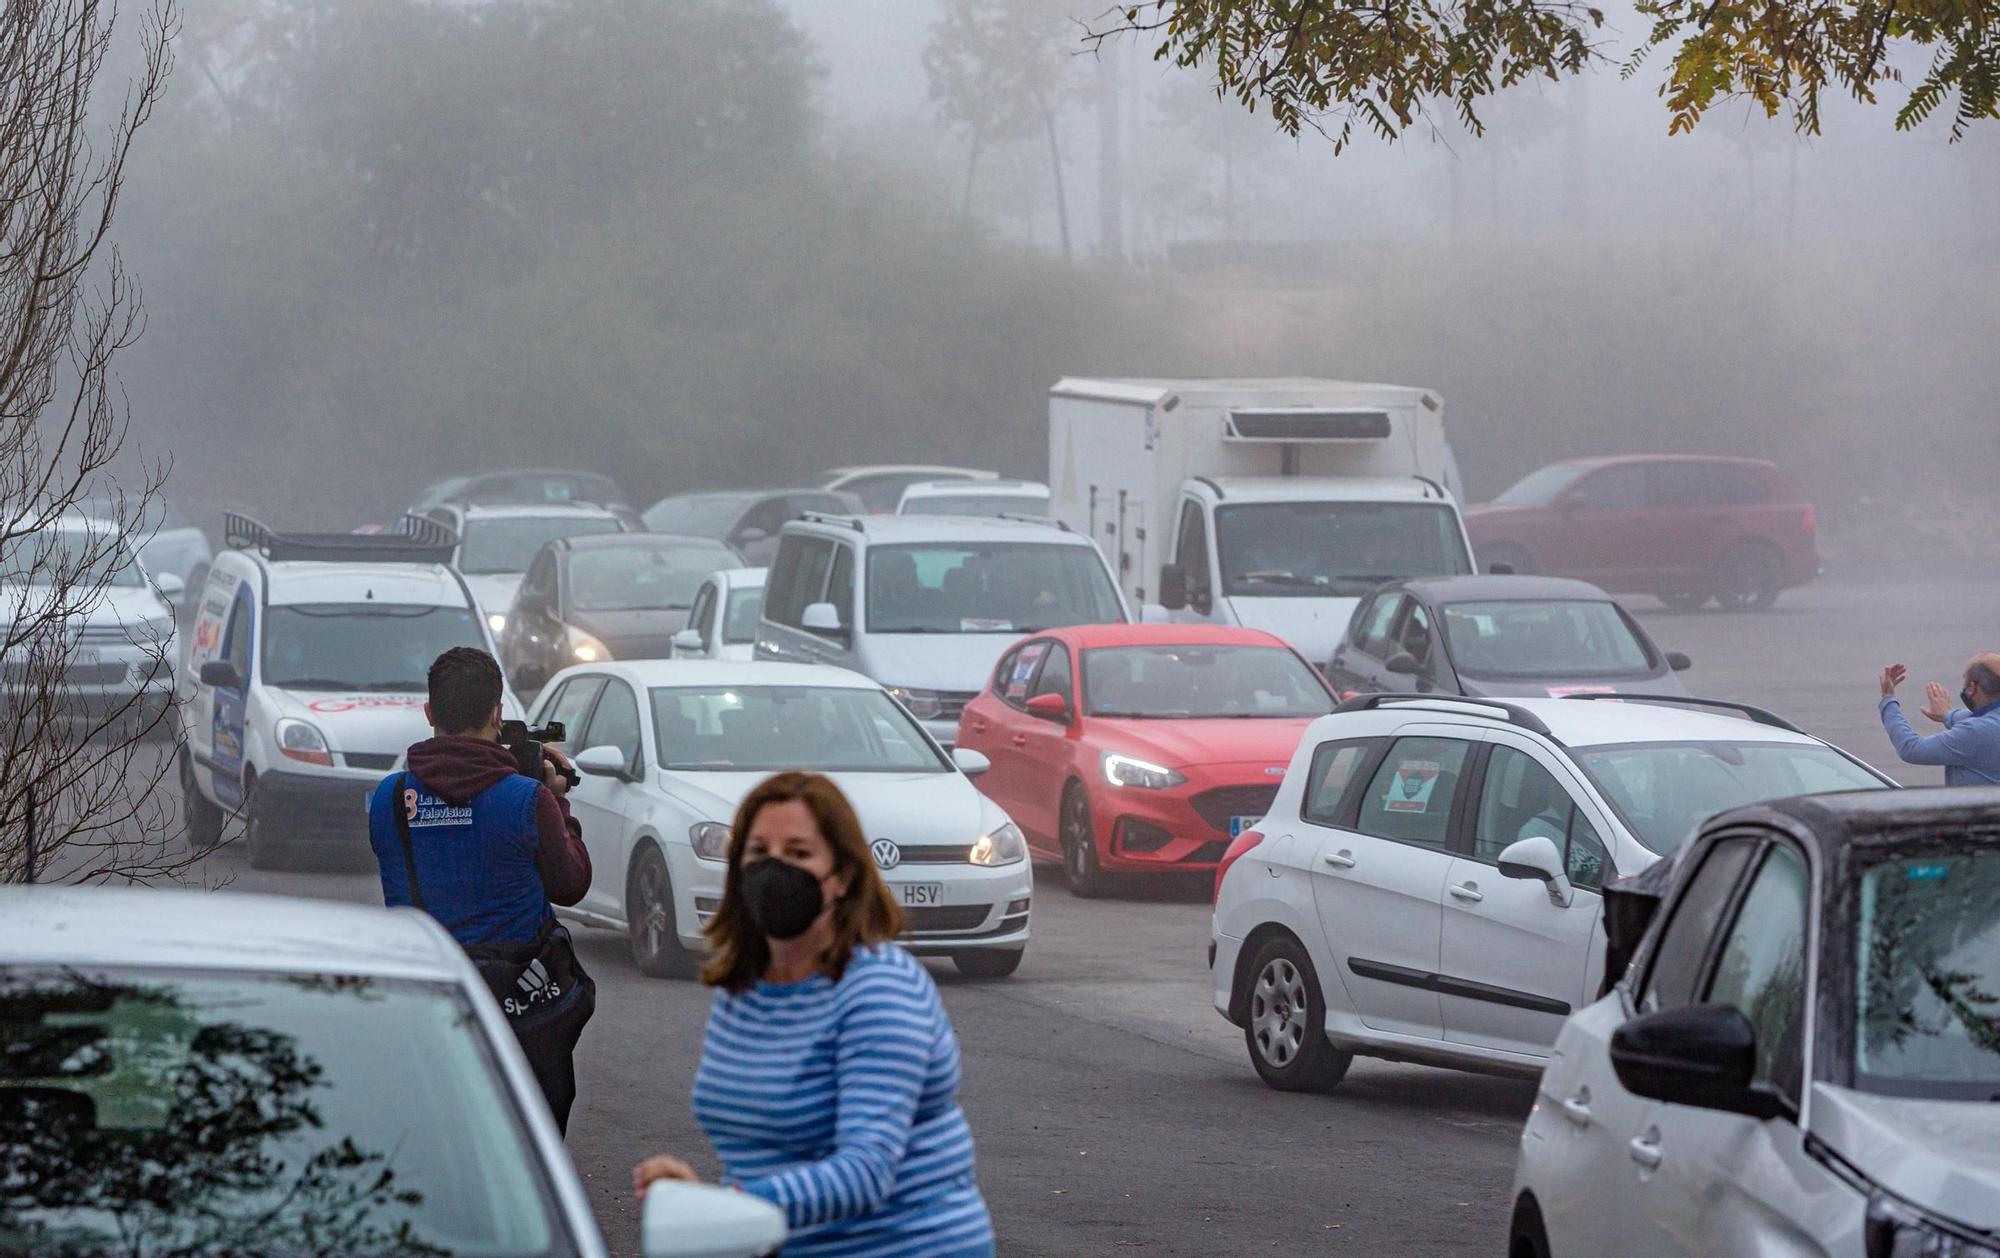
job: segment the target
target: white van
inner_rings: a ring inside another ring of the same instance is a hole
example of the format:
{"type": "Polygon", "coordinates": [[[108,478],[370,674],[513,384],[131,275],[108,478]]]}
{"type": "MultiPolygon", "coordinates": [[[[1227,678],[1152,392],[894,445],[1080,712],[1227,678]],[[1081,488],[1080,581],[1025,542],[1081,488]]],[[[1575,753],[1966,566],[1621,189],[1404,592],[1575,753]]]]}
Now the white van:
{"type": "Polygon", "coordinates": [[[947,749],[955,744],[960,712],[986,683],[1003,650],[1024,634],[1070,625],[1123,622],[1130,618],[1110,570],[1090,540],[1053,521],[902,516],[808,516],[785,524],[767,585],[755,654],[758,659],[834,665],[862,673],[884,685],[947,749]]]}
{"type": "Polygon", "coordinates": [[[1040,482],[1007,479],[977,480],[921,481],[904,489],[895,514],[968,517],[994,517],[1015,516],[1046,517],[1050,515],[1051,489],[1040,482]]]}
{"type": "MultiPolygon", "coordinates": [[[[241,813],[250,864],[260,869],[319,856],[357,862],[367,853],[366,801],[383,776],[400,765],[408,746],[430,735],[423,713],[429,664],[447,648],[466,645],[492,652],[495,646],[466,580],[448,565],[458,537],[432,520],[406,517],[402,534],[277,534],[255,520],[230,512],[225,525],[226,540],[200,592],[177,691],[187,738],[178,769],[193,843],[218,843],[228,814],[241,813]]],[[[510,693],[502,699],[509,717],[520,713],[510,693]]]]}

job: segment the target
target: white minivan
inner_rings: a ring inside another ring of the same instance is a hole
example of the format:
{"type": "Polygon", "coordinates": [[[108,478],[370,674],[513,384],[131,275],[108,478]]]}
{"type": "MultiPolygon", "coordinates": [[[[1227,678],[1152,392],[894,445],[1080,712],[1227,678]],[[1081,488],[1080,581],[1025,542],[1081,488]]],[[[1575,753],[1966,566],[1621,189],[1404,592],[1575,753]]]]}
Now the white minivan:
{"type": "MultiPolygon", "coordinates": [[[[241,813],[250,864],[261,869],[314,858],[359,861],[367,856],[366,801],[384,774],[400,764],[409,745],[430,735],[423,713],[429,664],[448,647],[469,646],[492,652],[495,646],[466,580],[448,564],[458,538],[433,520],[405,518],[405,534],[279,534],[234,512],[226,518],[226,548],[216,556],[197,599],[194,626],[177,682],[186,740],[178,768],[192,842],[216,844],[229,814],[241,813]]],[[[520,713],[509,694],[503,702],[509,717],[520,713]]]]}
{"type": "Polygon", "coordinates": [[[947,749],[955,744],[962,708],[983,688],[1004,649],[1026,634],[1079,624],[1115,623],[1129,620],[1117,585],[1096,546],[1056,522],[911,516],[809,516],[786,523],[767,584],[755,653],[757,659],[832,665],[857,671],[883,684],[947,749]]]}

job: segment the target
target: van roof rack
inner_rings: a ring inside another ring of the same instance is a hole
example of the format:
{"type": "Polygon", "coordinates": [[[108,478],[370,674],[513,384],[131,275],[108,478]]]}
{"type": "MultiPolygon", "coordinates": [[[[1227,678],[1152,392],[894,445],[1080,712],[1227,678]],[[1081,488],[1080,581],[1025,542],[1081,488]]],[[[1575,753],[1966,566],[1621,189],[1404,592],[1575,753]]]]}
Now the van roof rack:
{"type": "Polygon", "coordinates": [[[1807,732],[1787,719],[1767,709],[1739,702],[1684,696],[1620,692],[1622,693],[1582,693],[1563,696],[1568,699],[1591,700],[1614,700],[1716,709],[1737,713],[1758,724],[1800,734],[1807,732]]]}
{"type": "Polygon", "coordinates": [[[797,519],[839,527],[846,527],[858,532],[865,532],[864,518],[860,516],[812,510],[800,511],[797,519]]]}
{"type": "Polygon", "coordinates": [[[271,561],[414,563],[449,563],[459,541],[458,533],[432,518],[404,513],[395,531],[377,534],[329,533],[280,533],[241,511],[226,511],[224,517],[224,541],[229,548],[258,551],[271,561]]]}
{"type": "Polygon", "coordinates": [[[1426,707],[1430,710],[1449,711],[1463,707],[1483,708],[1500,712],[1512,724],[1561,744],[1546,723],[1533,712],[1519,705],[1487,698],[1407,692],[1384,692],[1356,695],[1342,701],[1335,710],[1339,712],[1370,711],[1389,703],[1426,707]]]}
{"type": "Polygon", "coordinates": [[[1051,516],[1020,513],[1000,512],[994,518],[1003,520],[1054,527],[1065,533],[1073,532],[1066,522],[1051,516]]]}

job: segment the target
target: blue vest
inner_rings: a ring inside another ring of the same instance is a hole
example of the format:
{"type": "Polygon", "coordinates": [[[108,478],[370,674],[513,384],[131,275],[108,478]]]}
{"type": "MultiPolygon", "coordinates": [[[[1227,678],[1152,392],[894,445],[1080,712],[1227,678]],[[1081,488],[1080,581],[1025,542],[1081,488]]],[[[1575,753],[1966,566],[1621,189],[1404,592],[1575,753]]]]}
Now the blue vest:
{"type": "Polygon", "coordinates": [[[537,864],[539,845],[535,803],[540,784],[522,774],[511,775],[478,795],[469,805],[453,806],[428,791],[410,774],[401,801],[394,798],[405,773],[386,777],[371,796],[369,811],[370,842],[377,860],[385,904],[392,907],[414,904],[394,809],[403,806],[409,819],[411,848],[426,910],[465,948],[532,941],[553,914],[537,864]]]}

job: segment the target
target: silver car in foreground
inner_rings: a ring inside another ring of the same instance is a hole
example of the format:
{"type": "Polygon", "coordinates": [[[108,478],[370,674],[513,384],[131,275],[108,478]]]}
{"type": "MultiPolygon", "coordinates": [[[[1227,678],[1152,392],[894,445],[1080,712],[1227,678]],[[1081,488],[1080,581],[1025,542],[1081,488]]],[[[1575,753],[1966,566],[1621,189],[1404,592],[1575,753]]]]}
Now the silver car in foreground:
{"type": "MultiPolygon", "coordinates": [[[[463,1253],[594,1257],[608,1253],[565,1148],[504,1017],[460,948],[422,913],[283,898],[137,889],[13,887],[0,896],[0,1167],[0,1252],[317,1253],[463,1253]]],[[[671,1183],[649,1192],[641,1246],[648,1258],[759,1258],[784,1242],[783,1216],[765,1202],[720,1188],[671,1183]]]]}

